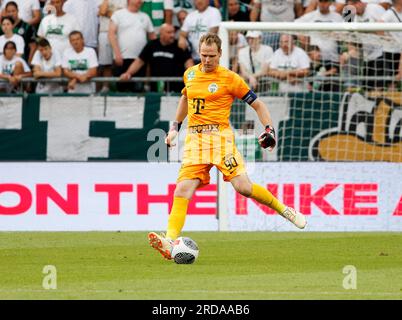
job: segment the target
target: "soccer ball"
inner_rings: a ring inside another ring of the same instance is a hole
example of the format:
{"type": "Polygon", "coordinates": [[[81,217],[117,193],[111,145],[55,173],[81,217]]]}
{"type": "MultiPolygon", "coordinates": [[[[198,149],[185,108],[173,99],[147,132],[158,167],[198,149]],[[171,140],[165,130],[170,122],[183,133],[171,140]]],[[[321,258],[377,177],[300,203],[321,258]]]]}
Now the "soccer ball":
{"type": "Polygon", "coordinates": [[[199,254],[199,250],[197,244],[191,239],[187,237],[179,237],[174,241],[173,246],[172,253],[172,257],[177,264],[190,264],[194,263],[197,258],[199,254]]]}

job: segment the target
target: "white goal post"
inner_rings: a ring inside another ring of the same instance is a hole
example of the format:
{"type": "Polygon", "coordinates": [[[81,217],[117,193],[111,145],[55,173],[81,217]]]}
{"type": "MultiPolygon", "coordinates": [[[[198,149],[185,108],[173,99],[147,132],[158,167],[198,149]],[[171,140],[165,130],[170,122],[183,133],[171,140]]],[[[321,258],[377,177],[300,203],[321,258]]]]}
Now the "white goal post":
{"type": "MultiPolygon", "coordinates": [[[[360,40],[361,44],[379,45],[383,47],[384,51],[390,47],[397,51],[402,52],[402,39],[400,43],[392,42],[392,39],[387,32],[402,32],[402,23],[374,23],[352,22],[332,23],[320,22],[306,23],[284,22],[221,22],[219,29],[219,35],[222,41],[222,54],[220,64],[226,68],[230,68],[230,52],[229,31],[239,31],[244,33],[247,31],[254,31],[299,34],[313,34],[316,32],[325,32],[329,37],[339,41],[342,37],[344,32],[347,38],[352,36],[354,40],[360,40]],[[374,33],[378,34],[379,42],[376,42],[377,37],[374,33]],[[367,42],[365,37],[369,37],[367,42]],[[382,36],[380,32],[384,32],[382,36]]],[[[229,230],[228,208],[228,186],[223,181],[221,172],[219,174],[218,181],[218,207],[219,231],[225,231],[229,230]]],[[[350,161],[402,161],[402,160],[385,160],[383,159],[365,160],[354,159],[350,161]]],[[[299,158],[289,158],[288,161],[308,161],[311,159],[299,158]]],[[[381,78],[394,79],[392,75],[387,78],[385,75],[381,78]]],[[[399,91],[398,94],[402,102],[402,92],[399,91]]],[[[321,117],[327,116],[323,111],[321,117]]],[[[391,158],[394,159],[400,159],[401,157],[391,158]]],[[[270,92],[265,96],[271,96],[270,92]]],[[[334,160],[338,162],[343,160],[334,160]]],[[[269,82],[271,80],[264,80],[269,82]]]]}

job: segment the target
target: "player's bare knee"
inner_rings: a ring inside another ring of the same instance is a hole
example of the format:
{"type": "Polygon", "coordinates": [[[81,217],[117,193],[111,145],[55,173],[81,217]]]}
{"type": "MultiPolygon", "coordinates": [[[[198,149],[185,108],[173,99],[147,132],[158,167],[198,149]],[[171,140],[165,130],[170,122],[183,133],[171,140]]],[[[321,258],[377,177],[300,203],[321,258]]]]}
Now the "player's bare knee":
{"type": "Polygon", "coordinates": [[[237,192],[246,197],[250,197],[252,192],[252,188],[251,184],[245,183],[247,184],[235,184],[234,187],[237,192]]]}
{"type": "Polygon", "coordinates": [[[184,188],[176,187],[174,194],[174,197],[178,197],[182,198],[191,199],[192,195],[189,191],[184,188]]]}

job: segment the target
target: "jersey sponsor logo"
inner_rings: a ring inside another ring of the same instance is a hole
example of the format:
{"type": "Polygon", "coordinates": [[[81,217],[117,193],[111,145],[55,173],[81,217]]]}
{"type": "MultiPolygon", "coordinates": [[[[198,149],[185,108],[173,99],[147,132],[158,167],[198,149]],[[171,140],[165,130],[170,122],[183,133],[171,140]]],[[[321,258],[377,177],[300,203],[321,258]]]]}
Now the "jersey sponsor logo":
{"type": "Polygon", "coordinates": [[[217,92],[218,88],[218,85],[215,83],[211,83],[208,87],[208,91],[211,93],[213,93],[217,92]]]}
{"type": "Polygon", "coordinates": [[[204,109],[205,105],[205,99],[201,98],[194,98],[193,101],[193,108],[197,109],[196,110],[194,114],[201,114],[200,110],[203,109],[204,109]]]}
{"type": "Polygon", "coordinates": [[[187,80],[190,81],[194,79],[195,77],[195,72],[196,71],[193,70],[189,71],[189,72],[187,76],[187,80]]]}
{"type": "Polygon", "coordinates": [[[189,127],[190,133],[196,133],[215,132],[219,132],[219,124],[206,124],[204,125],[199,125],[191,126],[189,127]]]}

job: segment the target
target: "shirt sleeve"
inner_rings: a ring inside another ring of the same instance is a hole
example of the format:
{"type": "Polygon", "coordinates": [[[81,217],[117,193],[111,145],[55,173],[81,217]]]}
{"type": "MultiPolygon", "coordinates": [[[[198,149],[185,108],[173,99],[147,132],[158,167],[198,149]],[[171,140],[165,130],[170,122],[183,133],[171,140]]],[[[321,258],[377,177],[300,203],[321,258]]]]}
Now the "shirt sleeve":
{"type": "Polygon", "coordinates": [[[68,61],[68,57],[67,53],[68,49],[66,49],[63,54],[62,61],[62,68],[69,69],[70,67],[68,61]]]}
{"type": "Polygon", "coordinates": [[[30,72],[31,70],[31,69],[25,60],[21,58],[20,58],[17,60],[21,62],[23,66],[24,72],[30,72]]]}
{"type": "Polygon", "coordinates": [[[25,42],[21,36],[20,36],[17,38],[16,39],[17,53],[20,54],[24,54],[25,44],[25,42]]]}
{"type": "Polygon", "coordinates": [[[211,7],[211,9],[216,9],[212,11],[214,13],[211,16],[211,18],[209,26],[211,28],[219,26],[219,25],[222,21],[222,17],[220,11],[218,9],[211,7]]]}
{"type": "Polygon", "coordinates": [[[148,62],[150,57],[151,57],[151,44],[152,43],[148,42],[143,49],[139,55],[139,58],[146,63],[148,62]]]}
{"type": "Polygon", "coordinates": [[[233,72],[233,76],[232,78],[231,85],[232,95],[238,98],[239,99],[243,98],[250,90],[249,86],[247,84],[244,80],[243,78],[242,78],[237,74],[233,72]]]}
{"type": "Polygon", "coordinates": [[[150,33],[153,32],[154,32],[154,27],[152,22],[150,18],[147,14],[144,13],[144,14],[146,21],[146,32],[150,33]]]}
{"type": "Polygon", "coordinates": [[[270,67],[274,69],[277,69],[279,65],[278,60],[278,54],[276,54],[274,53],[271,59],[270,63],[270,67]]]}
{"type": "Polygon", "coordinates": [[[32,10],[40,10],[40,4],[39,0],[34,0],[32,6],[32,10]]]}
{"type": "Polygon", "coordinates": [[[33,54],[35,55],[33,56],[31,64],[34,65],[41,66],[40,59],[40,53],[41,52],[37,51],[33,54]]]}
{"type": "Polygon", "coordinates": [[[96,53],[94,49],[92,48],[87,48],[90,50],[89,57],[89,68],[94,68],[98,67],[98,61],[96,53]]]}
{"type": "Polygon", "coordinates": [[[301,49],[300,50],[300,55],[299,53],[300,58],[299,63],[299,67],[302,69],[310,68],[310,63],[311,61],[309,57],[305,51],[301,49]]]}
{"type": "Polygon", "coordinates": [[[41,22],[38,29],[37,34],[40,37],[45,37],[44,30],[43,31],[44,27],[44,22],[46,18],[45,16],[41,22]]]}
{"type": "Polygon", "coordinates": [[[54,56],[54,63],[55,67],[60,67],[62,64],[62,59],[58,51],[54,50],[52,52],[52,56],[54,56]]]}
{"type": "Polygon", "coordinates": [[[174,6],[174,1],[172,0],[165,0],[163,1],[164,7],[164,9],[167,10],[173,10],[174,6]]]}
{"type": "Polygon", "coordinates": [[[186,32],[186,33],[189,32],[189,26],[191,17],[191,13],[189,14],[188,14],[184,20],[183,24],[181,28],[181,31],[186,32]]]}

